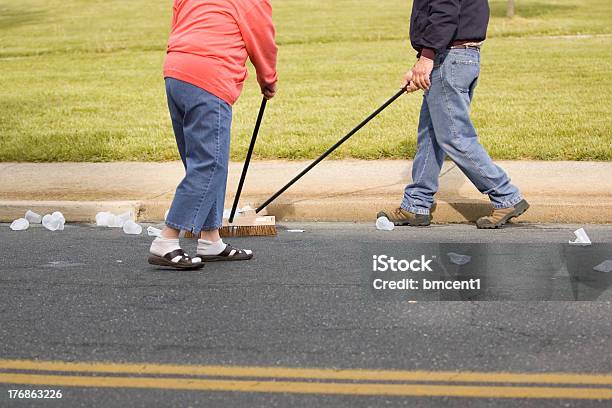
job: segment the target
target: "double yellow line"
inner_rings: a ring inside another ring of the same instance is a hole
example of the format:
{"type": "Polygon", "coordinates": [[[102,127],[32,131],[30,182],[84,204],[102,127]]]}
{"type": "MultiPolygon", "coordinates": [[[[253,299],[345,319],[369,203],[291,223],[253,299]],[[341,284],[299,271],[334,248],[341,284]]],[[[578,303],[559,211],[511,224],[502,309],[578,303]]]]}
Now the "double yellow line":
{"type": "Polygon", "coordinates": [[[379,396],[430,396],[489,398],[528,398],[612,400],[612,374],[529,373],[429,371],[411,371],[299,368],[186,365],[104,363],[16,360],[0,360],[0,383],[28,385],[105,388],[139,388],[181,390],[222,391],[273,393],[360,395],[379,396]]]}

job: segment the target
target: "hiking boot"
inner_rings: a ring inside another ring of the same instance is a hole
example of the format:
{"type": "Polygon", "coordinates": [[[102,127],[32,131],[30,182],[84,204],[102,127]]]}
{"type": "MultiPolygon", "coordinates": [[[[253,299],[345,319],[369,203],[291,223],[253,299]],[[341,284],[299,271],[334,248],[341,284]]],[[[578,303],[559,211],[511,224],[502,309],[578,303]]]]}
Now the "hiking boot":
{"type": "Polygon", "coordinates": [[[500,209],[494,209],[491,215],[479,218],[476,222],[477,228],[482,229],[496,229],[501,227],[511,219],[522,215],[530,207],[526,200],[522,200],[513,207],[500,209]]]}
{"type": "Polygon", "coordinates": [[[426,226],[430,225],[431,221],[431,215],[416,214],[412,213],[401,208],[398,208],[388,211],[385,210],[381,211],[377,214],[377,218],[381,217],[385,217],[395,225],[398,226],[426,226]]]}

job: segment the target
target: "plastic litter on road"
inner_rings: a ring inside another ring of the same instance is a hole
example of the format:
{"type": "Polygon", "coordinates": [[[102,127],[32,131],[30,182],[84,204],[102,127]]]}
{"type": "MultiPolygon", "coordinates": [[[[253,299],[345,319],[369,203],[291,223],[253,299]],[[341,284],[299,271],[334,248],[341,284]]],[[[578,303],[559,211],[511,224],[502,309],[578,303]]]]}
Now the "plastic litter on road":
{"type": "Polygon", "coordinates": [[[118,227],[123,227],[126,222],[130,221],[134,221],[134,217],[132,212],[130,211],[129,211],[116,216],[116,219],[118,227]]]}
{"type": "Polygon", "coordinates": [[[42,267],[53,268],[57,268],[59,269],[63,268],[78,267],[87,265],[85,263],[68,261],[51,261],[42,267]]]}
{"type": "MultiPolygon", "coordinates": [[[[235,215],[235,218],[239,217],[245,213],[254,210],[251,206],[248,205],[242,208],[238,208],[235,215]]],[[[231,209],[224,209],[223,214],[223,219],[229,219],[229,218],[231,214],[231,209]]]]}
{"type": "Polygon", "coordinates": [[[592,268],[596,271],[604,273],[611,273],[612,271],[612,260],[607,260],[592,268]]]}
{"type": "Polygon", "coordinates": [[[110,217],[114,215],[113,214],[109,212],[98,212],[95,217],[96,221],[96,225],[102,227],[107,227],[109,223],[110,219],[110,217]]]}
{"type": "Polygon", "coordinates": [[[379,217],[376,221],[376,227],[378,230],[387,231],[393,231],[395,226],[394,225],[387,217],[379,217]]]}
{"type": "Polygon", "coordinates": [[[252,206],[248,205],[247,205],[242,208],[237,210],[237,213],[244,213],[249,212],[255,210],[252,206]]]}
{"type": "Polygon", "coordinates": [[[580,246],[590,246],[592,243],[586,232],[583,227],[574,232],[576,239],[573,241],[569,241],[570,246],[571,245],[580,246]]]}
{"type": "Polygon", "coordinates": [[[448,256],[451,263],[455,264],[460,266],[465,265],[471,261],[471,256],[467,255],[460,254],[452,252],[450,252],[446,254],[448,256]]]}
{"type": "Polygon", "coordinates": [[[107,226],[111,228],[122,228],[124,223],[124,222],[119,216],[112,214],[111,215],[109,218],[107,226]]]}
{"type": "Polygon", "coordinates": [[[131,220],[127,220],[123,225],[123,232],[129,235],[139,235],[141,234],[143,230],[142,226],[131,220]]]}
{"type": "Polygon", "coordinates": [[[157,237],[161,236],[161,229],[156,228],[151,226],[150,225],[147,229],[147,232],[148,236],[152,236],[157,237]]]}
{"type": "Polygon", "coordinates": [[[129,221],[134,221],[133,213],[130,211],[117,215],[110,212],[99,212],[96,216],[96,226],[115,228],[123,228],[124,224],[129,221]]]}
{"type": "Polygon", "coordinates": [[[65,223],[66,221],[62,213],[58,211],[51,214],[46,214],[42,219],[42,225],[47,229],[51,231],[60,231],[64,230],[65,223]]]}
{"type": "Polygon", "coordinates": [[[287,232],[296,233],[301,233],[305,232],[305,230],[299,229],[291,229],[287,230],[287,232]]]}
{"type": "Polygon", "coordinates": [[[28,210],[25,214],[25,219],[31,224],[40,224],[42,221],[42,216],[30,210],[28,210]]]}
{"type": "Polygon", "coordinates": [[[24,218],[20,218],[13,221],[10,226],[10,229],[14,231],[21,231],[26,230],[28,229],[30,224],[28,220],[24,218]]]}

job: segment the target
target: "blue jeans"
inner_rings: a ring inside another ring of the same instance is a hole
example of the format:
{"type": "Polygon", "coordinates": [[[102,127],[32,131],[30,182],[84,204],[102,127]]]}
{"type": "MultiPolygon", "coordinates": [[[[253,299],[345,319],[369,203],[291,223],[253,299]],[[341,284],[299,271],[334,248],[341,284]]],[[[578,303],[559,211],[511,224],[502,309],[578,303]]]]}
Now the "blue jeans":
{"type": "Polygon", "coordinates": [[[406,187],[401,208],[416,214],[429,214],[434,201],[434,194],[438,191],[440,171],[446,156],[450,157],[481,193],[488,195],[494,208],[510,208],[522,200],[521,194],[504,171],[494,163],[479,141],[476,131],[469,117],[469,109],[480,71],[480,51],[473,49],[451,49],[436,56],[431,77],[431,88],[425,92],[420,114],[418,133],[417,150],[412,169],[412,183],[406,187]]]}
{"type": "Polygon", "coordinates": [[[165,84],[169,109],[178,149],[186,172],[185,176],[178,186],[165,224],[173,228],[199,234],[201,230],[208,231],[220,228],[222,224],[228,169],[232,107],[224,101],[202,89],[188,83],[171,78],[165,78],[165,84]]]}

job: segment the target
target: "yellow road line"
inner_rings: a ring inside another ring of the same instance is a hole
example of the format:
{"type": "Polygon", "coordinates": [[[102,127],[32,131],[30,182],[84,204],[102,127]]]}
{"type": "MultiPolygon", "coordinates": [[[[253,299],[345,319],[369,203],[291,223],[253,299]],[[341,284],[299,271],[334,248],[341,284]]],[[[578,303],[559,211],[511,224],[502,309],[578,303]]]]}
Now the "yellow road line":
{"type": "Polygon", "coordinates": [[[221,391],[270,393],[327,394],[370,396],[414,396],[433,397],[437,396],[483,398],[529,398],[552,399],[612,399],[612,390],[603,388],[585,388],[476,386],[410,385],[394,384],[291,382],[240,380],[211,380],[178,378],[94,377],[50,375],[10,374],[2,373],[0,377],[0,383],[55,386],[104,388],[137,388],[175,390],[221,391]]]}
{"type": "Polygon", "coordinates": [[[182,365],[150,364],[87,362],[38,361],[26,360],[0,360],[0,369],[74,372],[134,374],[153,375],[175,375],[266,378],[285,379],[345,380],[364,381],[400,381],[490,383],[560,384],[593,385],[612,385],[612,375],[606,374],[550,373],[526,373],[443,371],[438,372],[424,371],[376,370],[308,368],[233,366],[182,365]]]}

